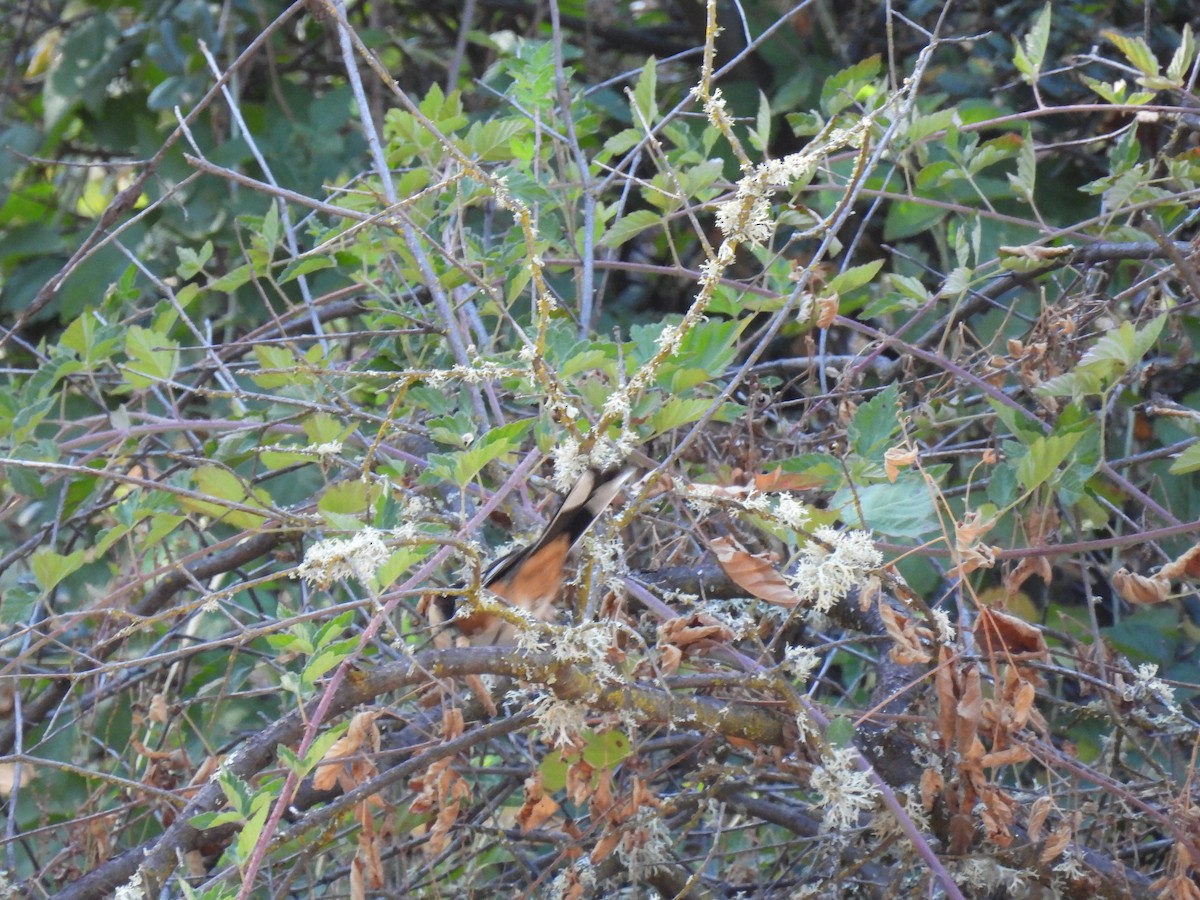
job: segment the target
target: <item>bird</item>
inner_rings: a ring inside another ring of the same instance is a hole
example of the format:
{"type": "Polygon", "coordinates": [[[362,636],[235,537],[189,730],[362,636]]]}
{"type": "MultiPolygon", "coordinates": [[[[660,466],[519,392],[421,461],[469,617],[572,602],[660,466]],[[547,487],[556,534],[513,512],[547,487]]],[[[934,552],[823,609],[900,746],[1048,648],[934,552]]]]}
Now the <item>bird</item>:
{"type": "MultiPolygon", "coordinates": [[[[636,472],[629,466],[606,470],[588,468],[567,493],[559,507],[537,539],[499,559],[486,569],[481,578],[481,587],[541,621],[551,621],[555,615],[555,607],[565,576],[565,566],[571,550],[611,503],[621,488],[636,472]]],[[[455,596],[441,595],[427,608],[433,624],[452,623],[471,646],[491,646],[513,644],[517,628],[503,618],[480,611],[455,615],[455,596]]]]}

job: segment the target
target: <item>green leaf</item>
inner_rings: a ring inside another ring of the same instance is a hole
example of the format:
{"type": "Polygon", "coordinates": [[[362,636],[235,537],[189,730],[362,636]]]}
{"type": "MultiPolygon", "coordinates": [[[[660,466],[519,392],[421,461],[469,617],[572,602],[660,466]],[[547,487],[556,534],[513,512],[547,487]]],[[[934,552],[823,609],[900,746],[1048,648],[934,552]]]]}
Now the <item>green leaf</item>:
{"type": "Polygon", "coordinates": [[[899,391],[895,383],[887,386],[868,402],[864,403],[856,410],[848,427],[848,436],[854,452],[864,459],[882,461],[887,443],[899,429],[898,409],[899,391]]]}
{"type": "Polygon", "coordinates": [[[244,264],[233,269],[229,272],[211,282],[208,286],[210,290],[220,293],[232,293],[250,281],[254,274],[252,267],[248,264],[244,264]]]}
{"type": "Polygon", "coordinates": [[[86,560],[86,550],[80,550],[66,556],[59,554],[52,549],[44,547],[33,552],[31,559],[31,565],[35,579],[44,592],[49,592],[64,579],[82,567],[86,560]]]}
{"type": "Polygon", "coordinates": [[[186,497],[180,499],[182,506],[242,528],[253,528],[261,525],[267,516],[240,510],[234,510],[217,501],[223,500],[231,503],[249,506],[261,505],[265,509],[270,496],[261,488],[249,493],[246,487],[235,474],[218,465],[203,465],[192,472],[192,482],[196,491],[205,496],[215,498],[213,502],[186,497]]]}
{"type": "Polygon", "coordinates": [[[766,95],[760,89],[759,94],[759,103],[756,117],[755,128],[750,131],[750,144],[761,153],[766,153],[769,146],[771,117],[770,103],[766,95]]]}
{"type": "Polygon", "coordinates": [[[286,266],[278,279],[279,284],[287,283],[309,273],[337,266],[336,260],[327,256],[311,256],[295,260],[286,266]]]}
{"type": "Polygon", "coordinates": [[[1017,465],[1017,477],[1026,491],[1030,492],[1051,478],[1061,463],[1065,460],[1082,436],[1081,431],[1039,437],[1029,445],[1026,453],[1017,465]]]}
{"type": "Polygon", "coordinates": [[[689,423],[699,420],[712,405],[713,400],[702,398],[690,398],[672,397],[650,418],[651,436],[657,436],[689,423]]]}
{"type": "Polygon", "coordinates": [[[260,368],[267,370],[284,370],[253,375],[252,379],[258,386],[268,389],[280,388],[296,382],[295,370],[298,364],[292,350],[285,346],[257,344],[252,348],[260,368]]]}
{"type": "Polygon", "coordinates": [[[320,649],[313,655],[305,666],[302,675],[302,682],[309,686],[313,685],[327,672],[337,666],[356,651],[361,640],[355,636],[334,643],[320,649]]]}
{"type": "Polygon", "coordinates": [[[127,384],[136,389],[146,388],[161,382],[173,379],[179,360],[178,344],[163,334],[138,326],[132,326],[127,331],[125,349],[129,362],[121,367],[127,384]]]}
{"type": "Polygon", "coordinates": [[[593,732],[585,736],[583,759],[597,770],[611,770],[621,763],[631,753],[631,742],[625,733],[617,729],[611,729],[600,733],[593,732]]]}
{"type": "Polygon", "coordinates": [[[1179,46],[1173,55],[1167,70],[1168,78],[1175,84],[1182,84],[1196,54],[1196,43],[1190,23],[1184,25],[1179,46]]]}
{"type": "Polygon", "coordinates": [[[821,91],[820,104],[822,110],[831,117],[862,99],[862,91],[879,77],[882,69],[881,55],[874,54],[838,72],[826,79],[821,91]]]}
{"type": "MultiPolygon", "coordinates": [[[[266,802],[262,802],[246,822],[238,836],[236,846],[239,860],[247,860],[252,852],[262,832],[271,808],[270,802],[266,802]]],[[[268,801],[270,798],[263,798],[268,801]]]]}
{"type": "Polygon", "coordinates": [[[631,93],[632,105],[635,112],[634,125],[640,128],[643,122],[638,119],[644,120],[645,125],[652,126],[658,121],[658,110],[656,100],[657,78],[657,59],[651,55],[647,60],[631,93]]]}
{"type": "Polygon", "coordinates": [[[318,509],[323,513],[357,517],[364,513],[379,495],[381,487],[378,483],[368,484],[359,479],[335,482],[326,488],[318,501],[318,509]]]}
{"type": "Polygon", "coordinates": [[[176,274],[182,279],[186,280],[190,279],[200,272],[212,257],[213,253],[213,241],[207,240],[198,252],[187,247],[176,247],[176,253],[180,262],[176,269],[176,274]]]}
{"type": "Polygon", "coordinates": [[[1023,142],[1017,157],[1017,174],[1008,173],[1007,177],[1015,192],[1019,196],[1027,202],[1032,202],[1036,179],[1036,154],[1033,138],[1027,127],[1023,138],[1023,142]]]}
{"type": "Polygon", "coordinates": [[[253,794],[248,784],[243,780],[223,766],[217,770],[217,780],[229,804],[236,813],[243,817],[248,816],[251,812],[253,800],[253,794]]]}
{"type": "Polygon", "coordinates": [[[385,588],[396,582],[400,576],[427,557],[434,545],[421,545],[413,547],[402,547],[391,554],[387,561],[380,566],[376,573],[376,579],[380,588],[385,588]]]}
{"type": "Polygon", "coordinates": [[[468,449],[458,453],[429,455],[430,472],[463,487],[472,481],[486,465],[511,453],[518,449],[525,435],[534,424],[535,419],[525,419],[499,426],[477,441],[468,449]]]}
{"type": "Polygon", "coordinates": [[[828,293],[845,294],[871,282],[883,266],[883,258],[852,267],[836,275],[827,282],[824,290],[828,293]]]}
{"type": "Polygon", "coordinates": [[[1047,2],[1039,14],[1032,27],[1022,43],[1018,43],[1014,37],[1014,64],[1026,82],[1031,84],[1036,83],[1048,44],[1052,12],[1051,3],[1047,2]]]}
{"type": "Polygon", "coordinates": [[[1131,322],[1123,322],[1117,329],[1108,331],[1084,354],[1074,371],[1049,379],[1037,388],[1039,392],[1052,396],[1071,396],[1077,401],[1086,395],[1102,393],[1111,383],[1134,367],[1156,342],[1166,322],[1166,316],[1159,316],[1138,330],[1131,322]]]}
{"type": "Polygon", "coordinates": [[[606,247],[613,248],[618,247],[634,236],[649,228],[662,225],[663,217],[661,213],[654,210],[636,210],[616,220],[608,229],[600,240],[600,244],[606,247]]]}
{"type": "Polygon", "coordinates": [[[857,504],[854,495],[847,489],[839,490],[831,501],[830,506],[838,511],[843,521],[855,527],[864,527],[878,534],[918,539],[941,527],[936,515],[930,491],[923,478],[915,474],[907,477],[902,476],[893,484],[882,483],[870,485],[857,491],[857,504]],[[860,507],[864,521],[860,521],[858,513],[860,507]]]}
{"type": "Polygon", "coordinates": [[[1200,469],[1200,440],[1184,449],[1177,459],[1175,459],[1169,468],[1171,474],[1186,474],[1200,469]]]}
{"type": "Polygon", "coordinates": [[[885,222],[885,239],[891,241],[909,237],[926,232],[948,215],[950,211],[944,207],[915,200],[902,200],[889,204],[885,222]]]}
{"type": "Polygon", "coordinates": [[[1145,76],[1157,76],[1159,72],[1159,64],[1153,52],[1143,38],[1126,36],[1111,30],[1102,30],[1100,35],[1115,45],[1132,65],[1136,68],[1145,76]]]}

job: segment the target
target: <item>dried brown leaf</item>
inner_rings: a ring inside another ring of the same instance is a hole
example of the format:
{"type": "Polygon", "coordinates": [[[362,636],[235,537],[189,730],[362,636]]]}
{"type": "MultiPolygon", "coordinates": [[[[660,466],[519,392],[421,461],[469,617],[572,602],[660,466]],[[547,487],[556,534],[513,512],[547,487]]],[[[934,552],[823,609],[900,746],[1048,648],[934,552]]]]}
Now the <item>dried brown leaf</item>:
{"type": "Polygon", "coordinates": [[[674,646],[682,650],[689,648],[706,648],[729,642],[736,636],[730,627],[707,613],[697,612],[688,616],[678,617],[663,622],[657,629],[659,647],[674,646]]]}
{"type": "Polygon", "coordinates": [[[931,768],[926,768],[922,773],[920,784],[920,790],[923,808],[928,812],[932,810],[937,799],[944,787],[944,778],[938,770],[931,768]]]}
{"type": "Polygon", "coordinates": [[[889,482],[894,483],[902,469],[912,465],[917,461],[918,455],[917,451],[914,447],[896,446],[888,449],[884,454],[885,472],[889,482]]]}
{"type": "Polygon", "coordinates": [[[433,822],[429,827],[427,834],[428,839],[423,846],[423,852],[427,858],[433,858],[440,855],[448,845],[451,830],[457,820],[460,809],[459,803],[455,802],[441,809],[433,822]]]}
{"type": "Polygon", "coordinates": [[[163,693],[159,692],[153,695],[149,707],[149,717],[151,721],[161,724],[168,724],[170,717],[166,698],[163,693]]]}
{"type": "Polygon", "coordinates": [[[947,572],[947,578],[960,578],[979,569],[991,569],[996,563],[996,548],[981,544],[976,546],[958,550],[961,561],[947,572]]]}
{"type": "Polygon", "coordinates": [[[1036,626],[1010,614],[988,607],[980,607],[974,628],[976,642],[985,655],[997,661],[1034,658],[1048,660],[1048,648],[1041,630],[1036,626]]]}
{"type": "Polygon", "coordinates": [[[1051,834],[1048,838],[1039,859],[1040,864],[1047,865],[1059,857],[1064,851],[1072,839],[1072,830],[1069,822],[1062,822],[1051,834]]]}
{"type": "Polygon", "coordinates": [[[662,645],[660,644],[658,648],[660,656],[659,665],[659,671],[664,675],[671,675],[677,672],[681,664],[683,657],[683,652],[678,647],[671,645],[662,645]]]}
{"type": "Polygon", "coordinates": [[[827,329],[833,325],[838,312],[840,299],[839,295],[831,294],[817,299],[816,304],[817,315],[816,324],[818,328],[827,329]]]}
{"type": "Polygon", "coordinates": [[[935,676],[935,683],[938,702],[938,725],[940,737],[940,745],[943,752],[949,752],[953,745],[954,733],[955,709],[957,704],[953,662],[948,648],[942,646],[939,650],[939,658],[935,676]]]}
{"type": "Polygon", "coordinates": [[[1197,544],[1173,561],[1163,566],[1158,575],[1172,581],[1187,578],[1200,578],[1200,544],[1197,544]]]}
{"type": "Polygon", "coordinates": [[[1002,766],[1023,763],[1033,756],[1027,748],[1020,746],[1013,746],[999,751],[985,754],[980,761],[981,766],[985,768],[996,768],[1002,766]]]}
{"type": "Polygon", "coordinates": [[[968,511],[964,516],[961,522],[956,522],[955,527],[956,550],[965,551],[973,547],[983,535],[989,532],[995,525],[998,519],[994,517],[984,520],[978,511],[968,511]]]}
{"type": "Polygon", "coordinates": [[[751,554],[731,538],[722,537],[712,540],[709,544],[726,575],[739,586],[754,596],[779,606],[792,607],[802,602],[783,577],[766,558],[751,554]]]}
{"type": "Polygon", "coordinates": [[[1032,804],[1027,828],[1030,841],[1035,844],[1041,840],[1042,830],[1046,819],[1054,806],[1053,801],[1047,796],[1043,796],[1037,798],[1032,804]]]}
{"type": "Polygon", "coordinates": [[[1052,568],[1049,560],[1044,556],[1029,556],[1021,559],[1015,567],[1007,573],[1004,579],[1004,586],[1010,596],[1016,594],[1027,579],[1034,575],[1039,576],[1045,584],[1050,585],[1052,578],[1052,568]]]}
{"type": "Polygon", "coordinates": [[[566,781],[566,793],[570,802],[580,807],[589,800],[595,789],[593,783],[595,772],[594,767],[581,758],[568,767],[566,781]]]}
{"type": "Polygon", "coordinates": [[[345,733],[332,744],[318,764],[313,780],[313,787],[318,790],[328,790],[340,783],[345,791],[360,783],[365,773],[351,764],[349,768],[341,762],[345,758],[354,756],[362,752],[378,752],[380,737],[374,721],[382,714],[381,710],[359,712],[352,719],[345,733]]]}
{"type": "Polygon", "coordinates": [[[1113,576],[1113,585],[1122,598],[1135,605],[1150,605],[1164,602],[1170,591],[1170,579],[1158,575],[1149,577],[1130,572],[1122,566],[1113,576]]]}
{"type": "Polygon", "coordinates": [[[1017,803],[1012,797],[999,789],[989,788],[982,793],[984,804],[982,812],[982,820],[989,839],[999,847],[1008,847],[1012,841],[1012,834],[1010,828],[1014,820],[1017,803]]]}
{"type": "Polygon", "coordinates": [[[972,748],[980,725],[983,701],[979,668],[975,663],[968,663],[961,673],[961,689],[958,701],[955,707],[956,716],[955,729],[957,746],[964,755],[970,752],[967,748],[972,748]]]}
{"type": "Polygon", "coordinates": [[[930,663],[931,656],[922,644],[922,640],[932,640],[933,634],[929,628],[917,624],[914,619],[899,612],[880,597],[878,605],[880,615],[887,632],[895,643],[890,652],[893,661],[901,665],[930,663]]]}

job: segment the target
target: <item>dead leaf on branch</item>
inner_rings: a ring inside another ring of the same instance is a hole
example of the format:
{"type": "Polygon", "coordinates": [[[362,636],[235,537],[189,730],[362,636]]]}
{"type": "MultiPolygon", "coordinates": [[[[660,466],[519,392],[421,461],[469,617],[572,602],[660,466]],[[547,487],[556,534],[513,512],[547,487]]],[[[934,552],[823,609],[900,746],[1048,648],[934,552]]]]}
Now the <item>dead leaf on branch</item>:
{"type": "Polygon", "coordinates": [[[997,661],[1037,658],[1044,661],[1048,659],[1049,653],[1043,634],[1039,628],[1012,615],[987,607],[980,607],[974,628],[975,639],[982,652],[988,657],[997,661]]]}
{"type": "Polygon", "coordinates": [[[1160,572],[1161,576],[1173,581],[1185,578],[1200,578],[1200,543],[1191,548],[1175,560],[1165,565],[1160,572]]]}
{"type": "Polygon", "coordinates": [[[706,613],[697,612],[687,616],[672,618],[659,625],[657,632],[659,645],[673,646],[681,651],[692,649],[703,649],[727,643],[735,637],[733,630],[726,624],[706,613]]]}
{"type": "Polygon", "coordinates": [[[927,627],[917,624],[916,620],[897,611],[880,596],[878,607],[885,629],[894,642],[890,655],[898,665],[925,664],[931,661],[931,656],[922,643],[933,640],[933,632],[927,627]]]}
{"type": "Polygon", "coordinates": [[[345,733],[332,744],[320,761],[313,779],[313,785],[316,790],[329,790],[339,784],[344,791],[349,791],[375,772],[374,764],[362,754],[377,753],[379,749],[380,737],[375,721],[382,713],[381,709],[357,713],[352,719],[345,733]],[[345,761],[350,757],[357,757],[356,761],[345,761]]]}
{"type": "Polygon", "coordinates": [[[982,793],[983,807],[981,815],[984,827],[989,839],[999,847],[1008,847],[1012,842],[1012,835],[1010,827],[1014,821],[1017,801],[1006,793],[996,788],[989,788],[982,793]]]}
{"type": "Polygon", "coordinates": [[[1152,605],[1165,601],[1170,594],[1173,581],[1200,577],[1200,543],[1161,568],[1158,573],[1148,576],[1132,573],[1123,567],[1113,574],[1113,585],[1120,596],[1128,602],[1135,605],[1152,605]]]}
{"type": "Polygon", "coordinates": [[[1034,800],[1030,812],[1027,828],[1030,842],[1035,844],[1041,841],[1042,829],[1049,814],[1054,807],[1053,801],[1050,797],[1043,795],[1034,800]]]}
{"type": "Polygon", "coordinates": [[[538,771],[524,782],[524,803],[517,815],[517,823],[522,833],[526,833],[543,825],[558,811],[559,806],[544,790],[542,773],[538,771]]]}
{"type": "Polygon", "coordinates": [[[710,541],[709,545],[727,576],[739,586],[754,596],[774,604],[787,607],[794,607],[802,603],[801,599],[792,589],[770,561],[762,555],[753,555],[731,538],[722,537],[710,541]]]}
{"type": "Polygon", "coordinates": [[[1023,557],[1014,568],[1005,575],[1004,586],[1009,596],[1015,595],[1027,579],[1034,575],[1039,576],[1045,584],[1050,585],[1052,578],[1052,569],[1049,559],[1043,555],[1023,557]]]}
{"type": "Polygon", "coordinates": [[[1072,830],[1069,822],[1063,822],[1051,833],[1039,858],[1040,865],[1047,865],[1059,857],[1066,849],[1072,838],[1072,830]]]}
{"type": "Polygon", "coordinates": [[[884,454],[885,472],[887,478],[890,483],[895,483],[901,470],[916,463],[918,456],[917,450],[912,447],[897,446],[888,449],[884,454]]]}
{"type": "Polygon", "coordinates": [[[1152,605],[1165,601],[1170,591],[1170,581],[1159,576],[1144,576],[1130,572],[1123,567],[1113,574],[1113,585],[1120,596],[1128,602],[1135,605],[1152,605]]]}

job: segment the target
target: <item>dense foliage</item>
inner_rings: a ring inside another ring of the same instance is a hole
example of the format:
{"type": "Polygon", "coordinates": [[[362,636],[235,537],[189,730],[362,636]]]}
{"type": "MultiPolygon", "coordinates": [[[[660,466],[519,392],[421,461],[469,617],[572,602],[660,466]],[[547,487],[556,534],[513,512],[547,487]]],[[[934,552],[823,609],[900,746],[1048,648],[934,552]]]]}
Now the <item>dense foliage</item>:
{"type": "Polygon", "coordinates": [[[991,11],[928,4],[717,2],[375,4],[27,3],[9,16],[0,120],[0,630],[0,788],[6,800],[2,896],[652,896],[1199,897],[1200,811],[1195,805],[1200,561],[1200,254],[1200,68],[1187,4],[1011,3],[991,11]],[[581,472],[630,462],[639,473],[576,553],[557,623],[527,620],[479,588],[486,563],[534,536],[581,472]],[[469,646],[429,620],[438,594],[511,620],[517,645],[469,646]]]}

